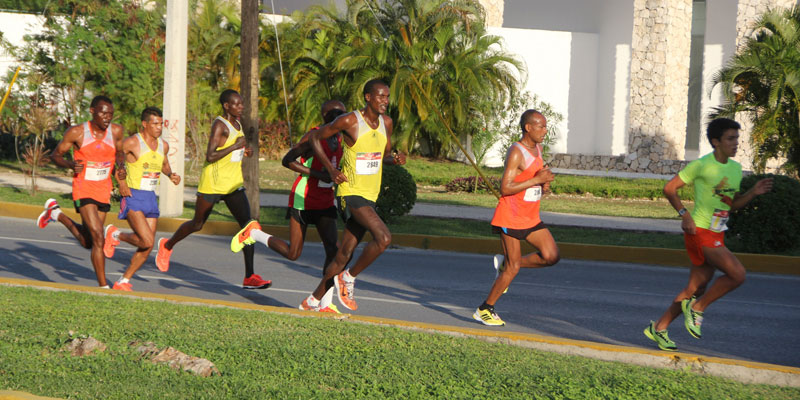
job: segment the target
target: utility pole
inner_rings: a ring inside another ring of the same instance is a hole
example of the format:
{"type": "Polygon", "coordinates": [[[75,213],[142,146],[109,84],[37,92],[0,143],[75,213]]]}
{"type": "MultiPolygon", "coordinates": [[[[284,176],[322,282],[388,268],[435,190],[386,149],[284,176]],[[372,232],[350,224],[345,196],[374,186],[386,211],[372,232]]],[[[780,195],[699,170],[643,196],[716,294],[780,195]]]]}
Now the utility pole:
{"type": "Polygon", "coordinates": [[[252,218],[259,219],[260,211],[259,170],[259,142],[258,109],[259,68],[258,57],[258,45],[260,40],[259,29],[259,15],[260,7],[259,0],[242,0],[241,7],[241,81],[241,94],[244,104],[244,109],[241,121],[248,145],[253,149],[253,156],[243,159],[243,174],[247,197],[249,201],[252,218]]]}
{"type": "Polygon", "coordinates": [[[175,185],[166,177],[161,177],[159,208],[162,216],[178,216],[183,213],[184,169],[186,109],[187,53],[188,29],[188,0],[167,0],[165,64],[163,108],[163,116],[164,124],[162,138],[168,142],[170,151],[167,155],[172,171],[180,175],[182,179],[180,185],[175,185]]]}

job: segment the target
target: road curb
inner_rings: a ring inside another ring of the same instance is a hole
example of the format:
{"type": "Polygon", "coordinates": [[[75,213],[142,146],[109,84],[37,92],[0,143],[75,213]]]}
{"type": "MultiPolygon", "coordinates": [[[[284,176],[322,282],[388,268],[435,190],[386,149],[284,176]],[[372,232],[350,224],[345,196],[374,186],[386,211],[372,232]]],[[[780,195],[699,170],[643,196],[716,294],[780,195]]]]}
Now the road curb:
{"type": "MultiPolygon", "coordinates": [[[[561,258],[687,267],[690,263],[686,252],[681,249],[670,249],[639,247],[594,245],[558,242],[561,258]]],[[[392,243],[396,246],[467,253],[490,254],[502,253],[501,242],[496,239],[447,237],[441,236],[406,234],[392,234],[392,243]]],[[[734,253],[749,272],[759,272],[800,275],[800,257],[739,253],[734,253]]],[[[30,205],[8,202],[0,202],[0,216],[36,219],[42,211],[42,206],[30,205]]],[[[236,222],[208,221],[198,233],[212,235],[233,236],[241,229],[236,222]]],[[[159,218],[158,231],[165,232],[174,232],[188,219],[170,218],[159,218]]],[[[262,225],[264,230],[279,237],[289,237],[289,227],[284,225],[262,225]]],[[[118,219],[115,214],[108,214],[105,222],[122,228],[129,229],[127,221],[118,219]]],[[[320,241],[316,230],[309,230],[306,237],[312,241],[320,241]]],[[[63,212],[75,220],[79,217],[73,209],[62,208],[63,212]]],[[[531,251],[535,248],[523,242],[523,251],[531,251]]]]}
{"type": "Polygon", "coordinates": [[[435,324],[405,321],[386,318],[345,314],[332,314],[303,311],[291,308],[260,305],[230,301],[197,298],[185,296],[142,292],[123,292],[91,287],[60,283],[11,278],[0,278],[0,285],[31,287],[40,289],[76,291],[93,294],[130,297],[144,300],[165,301],[175,303],[222,307],[278,313],[303,317],[328,318],[350,321],[360,323],[395,327],[403,329],[423,331],[446,334],[458,337],[467,337],[494,342],[500,342],[533,349],[569,355],[593,358],[605,361],[621,362],[644,366],[694,372],[701,375],[711,375],[730,379],[749,384],[766,384],[779,386],[800,387],[800,368],[716,357],[709,357],[688,353],[677,352],[673,353],[639,348],[560,338],[542,335],[474,328],[467,328],[435,324]]]}

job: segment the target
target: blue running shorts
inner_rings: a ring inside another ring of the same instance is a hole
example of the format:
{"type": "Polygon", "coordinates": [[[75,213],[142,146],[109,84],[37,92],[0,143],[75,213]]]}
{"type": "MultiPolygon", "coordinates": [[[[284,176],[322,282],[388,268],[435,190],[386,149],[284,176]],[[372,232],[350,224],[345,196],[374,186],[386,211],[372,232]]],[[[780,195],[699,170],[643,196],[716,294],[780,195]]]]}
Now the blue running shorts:
{"type": "Polygon", "coordinates": [[[154,191],[148,191],[135,189],[131,189],[131,197],[122,197],[118,219],[127,219],[127,216],[130,211],[138,211],[143,212],[146,218],[158,218],[160,215],[157,198],[154,191]]]}

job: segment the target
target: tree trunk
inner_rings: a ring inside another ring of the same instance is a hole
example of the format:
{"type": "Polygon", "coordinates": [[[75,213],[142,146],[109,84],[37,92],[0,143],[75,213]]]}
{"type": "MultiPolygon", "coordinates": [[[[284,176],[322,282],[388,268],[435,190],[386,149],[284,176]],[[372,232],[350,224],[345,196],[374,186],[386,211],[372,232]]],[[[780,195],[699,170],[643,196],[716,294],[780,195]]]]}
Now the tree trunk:
{"type": "Polygon", "coordinates": [[[258,87],[259,79],[258,56],[259,32],[259,0],[242,0],[241,7],[241,93],[244,104],[244,110],[241,121],[247,141],[247,145],[253,149],[253,157],[246,157],[243,162],[243,173],[246,192],[250,204],[251,214],[254,219],[259,219],[260,194],[259,187],[259,170],[258,166],[259,152],[258,105],[258,87]]]}

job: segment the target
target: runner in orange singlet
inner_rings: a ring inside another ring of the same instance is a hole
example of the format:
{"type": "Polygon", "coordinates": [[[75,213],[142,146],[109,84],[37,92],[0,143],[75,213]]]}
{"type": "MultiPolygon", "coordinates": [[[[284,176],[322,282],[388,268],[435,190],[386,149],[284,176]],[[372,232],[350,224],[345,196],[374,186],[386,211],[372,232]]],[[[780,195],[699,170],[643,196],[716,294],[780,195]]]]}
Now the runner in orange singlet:
{"type": "Polygon", "coordinates": [[[534,268],[552,266],[560,260],[558,248],[550,232],[541,221],[539,214],[539,204],[541,196],[555,176],[543,163],[541,144],[547,133],[546,118],[536,110],[527,110],[522,115],[520,123],[522,134],[521,140],[513,144],[508,151],[504,173],[501,182],[501,196],[491,223],[493,232],[500,234],[505,256],[495,255],[494,262],[498,275],[485,301],[473,314],[473,318],[486,325],[501,326],[505,324],[494,311],[494,306],[521,268],[534,268]],[[521,257],[520,240],[525,240],[540,251],[521,257]]]}
{"type": "Polygon", "coordinates": [[[123,158],[122,147],[124,131],[121,125],[111,123],[114,113],[113,103],[108,97],[100,95],[92,100],[90,108],[93,120],[68,128],[60,142],[51,156],[54,163],[60,167],[74,170],[72,196],[75,208],[81,217],[82,224],[77,223],[62,213],[55,199],[46,200],[44,212],[39,216],[37,223],[40,228],[46,227],[49,222],[59,221],[70,231],[83,247],[91,250],[91,258],[99,286],[108,288],[105,275],[104,238],[103,227],[106,215],[110,208],[110,197],[112,189],[111,175],[116,163],[117,180],[122,181],[126,178],[125,171],[122,167],[123,158]],[[73,160],[66,160],[63,155],[70,149],[74,149],[73,160]]]}

